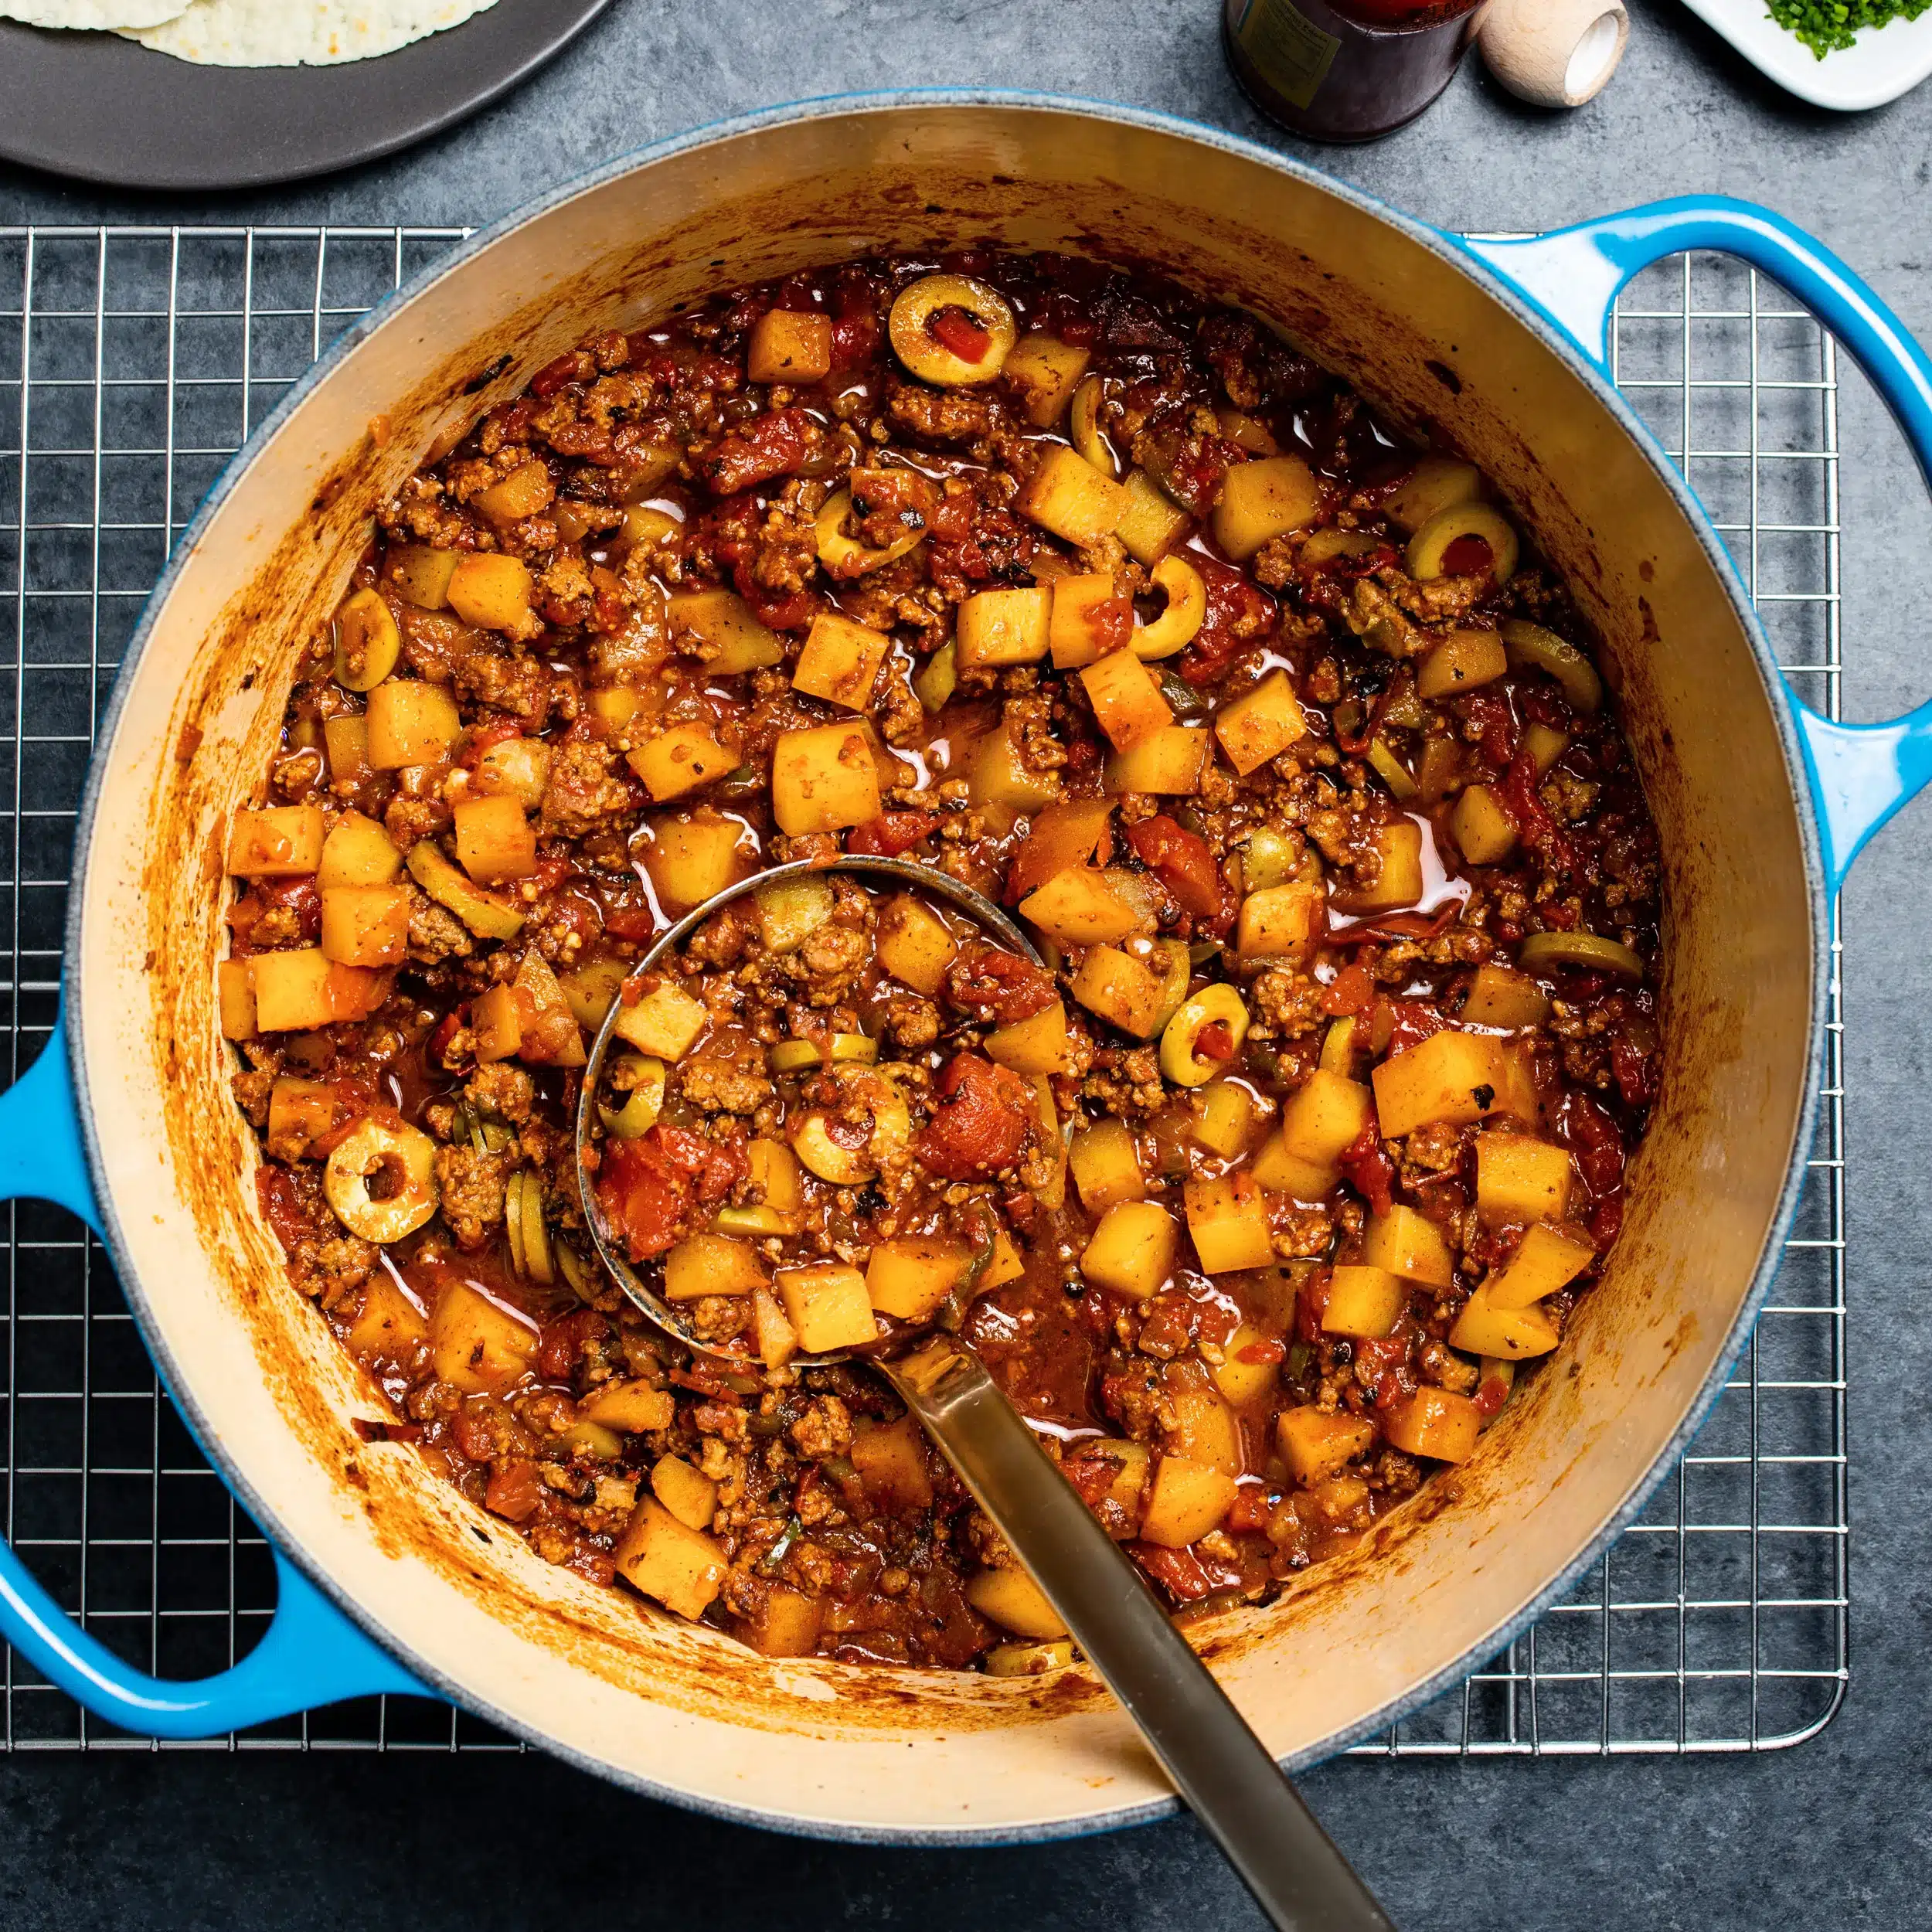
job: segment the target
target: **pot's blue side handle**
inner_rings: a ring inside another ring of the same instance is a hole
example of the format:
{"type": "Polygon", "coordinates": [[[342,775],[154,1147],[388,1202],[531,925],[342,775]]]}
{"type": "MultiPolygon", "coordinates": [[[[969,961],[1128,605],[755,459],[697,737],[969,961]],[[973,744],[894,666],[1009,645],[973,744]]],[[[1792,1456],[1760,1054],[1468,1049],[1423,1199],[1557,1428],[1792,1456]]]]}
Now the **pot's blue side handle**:
{"type": "MultiPolygon", "coordinates": [[[[1639,270],[1667,257],[1692,249],[1732,254],[1762,270],[1809,308],[1853,356],[1893,412],[1929,482],[1932,485],[1932,361],[1876,294],[1829,250],[1780,216],[1754,204],[1718,196],[1667,200],[1526,240],[1464,241],[1464,247],[1511,283],[1545,317],[1577,341],[1607,375],[1609,332],[1615,296],[1639,270]]],[[[1932,702],[1891,723],[1863,726],[1832,723],[1792,697],[1823,835],[1826,865],[1835,889],[1866,842],[1910,799],[1932,781],[1932,702]]]]}
{"type": "MultiPolygon", "coordinates": [[[[172,1682],[139,1672],[83,1631],[44,1589],[11,1547],[0,1542],[0,1634],[46,1676],[96,1715],[141,1735],[184,1739],[217,1735],[346,1698],[386,1691],[430,1694],[322,1596],[294,1566],[275,1552],[278,1605],[267,1633],[250,1655],[228,1670],[199,1681],[172,1682]]],[[[32,1197],[57,1202],[102,1233],[80,1132],[63,1017],[34,1064],[0,1098],[0,1200],[32,1197]]]]}

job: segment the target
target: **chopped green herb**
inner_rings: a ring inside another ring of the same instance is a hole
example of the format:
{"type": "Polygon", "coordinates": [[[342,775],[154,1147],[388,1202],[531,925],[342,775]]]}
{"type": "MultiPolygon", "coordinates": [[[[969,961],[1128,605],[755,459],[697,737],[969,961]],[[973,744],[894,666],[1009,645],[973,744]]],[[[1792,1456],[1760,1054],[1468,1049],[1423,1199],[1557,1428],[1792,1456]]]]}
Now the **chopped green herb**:
{"type": "Polygon", "coordinates": [[[1820,60],[1832,51],[1852,48],[1860,30],[1882,26],[1895,19],[1915,20],[1932,8],[1932,0],[1767,0],[1772,19],[1809,46],[1820,60]]]}

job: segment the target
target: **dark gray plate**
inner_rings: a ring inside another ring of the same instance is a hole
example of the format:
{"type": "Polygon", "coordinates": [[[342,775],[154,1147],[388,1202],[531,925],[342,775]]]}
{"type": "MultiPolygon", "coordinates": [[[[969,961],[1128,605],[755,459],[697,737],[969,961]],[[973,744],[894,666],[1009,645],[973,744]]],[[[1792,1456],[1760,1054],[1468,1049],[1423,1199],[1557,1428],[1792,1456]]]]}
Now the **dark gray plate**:
{"type": "Polygon", "coordinates": [[[242,69],[193,66],[110,34],[47,31],[0,22],[0,155],[55,172],[106,184],[152,189],[200,189],[257,186],[315,175],[387,154],[434,134],[499,97],[556,54],[610,4],[610,0],[499,0],[487,12],[383,57],[335,66],[242,69]]]}

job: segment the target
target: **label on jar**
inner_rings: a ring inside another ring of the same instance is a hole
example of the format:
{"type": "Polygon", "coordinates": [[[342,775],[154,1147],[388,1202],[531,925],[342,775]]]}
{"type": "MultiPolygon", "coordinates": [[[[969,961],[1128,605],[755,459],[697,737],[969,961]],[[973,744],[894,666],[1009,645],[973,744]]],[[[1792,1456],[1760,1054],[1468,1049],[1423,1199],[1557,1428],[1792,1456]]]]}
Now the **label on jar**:
{"type": "Polygon", "coordinates": [[[1309,108],[1328,72],[1342,41],[1311,23],[1290,0],[1245,0],[1234,36],[1265,81],[1298,108],[1309,108]]]}

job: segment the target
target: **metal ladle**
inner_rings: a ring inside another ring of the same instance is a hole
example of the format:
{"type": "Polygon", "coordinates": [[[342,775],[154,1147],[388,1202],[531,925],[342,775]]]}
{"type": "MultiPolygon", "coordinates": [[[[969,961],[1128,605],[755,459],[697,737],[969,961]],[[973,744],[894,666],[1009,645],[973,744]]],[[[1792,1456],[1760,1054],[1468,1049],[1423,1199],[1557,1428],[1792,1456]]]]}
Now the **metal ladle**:
{"type": "MultiPolygon", "coordinates": [[[[975,1355],[951,1336],[934,1333],[896,1357],[860,1352],[916,1416],[1031,1574],[1094,1669],[1126,1710],[1185,1801],[1223,1849],[1274,1927],[1290,1932],[1394,1932],[1392,1925],[1129,1560],[1066,1481],[975,1355]]],[[[774,867],[714,895],[659,937],[633,972],[648,971],[725,905],[777,882],[837,872],[892,880],[961,910],[1005,946],[1039,965],[1040,957],[1015,923],[978,892],[934,869],[898,859],[854,856],[774,867]]],[[[598,1031],[584,1068],[575,1131],[587,1222],[601,1259],[621,1288],[656,1326],[698,1352],[745,1359],[691,1335],[679,1313],[640,1279],[606,1222],[582,1155],[590,1144],[600,1079],[621,1005],[614,1002],[598,1031]]],[[[844,1353],[794,1356],[794,1365],[809,1368],[854,1359],[844,1353]]]]}

